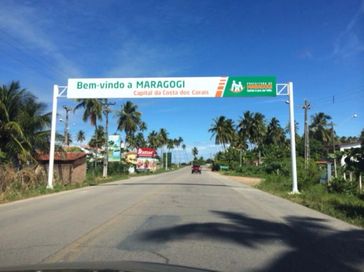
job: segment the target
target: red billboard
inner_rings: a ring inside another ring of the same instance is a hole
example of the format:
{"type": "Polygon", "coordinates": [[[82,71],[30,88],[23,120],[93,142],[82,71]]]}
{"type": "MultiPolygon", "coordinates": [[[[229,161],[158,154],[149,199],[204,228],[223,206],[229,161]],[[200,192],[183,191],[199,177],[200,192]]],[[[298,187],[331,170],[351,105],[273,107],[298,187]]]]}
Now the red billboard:
{"type": "Polygon", "coordinates": [[[137,151],[137,157],[142,158],[155,158],[157,157],[157,153],[155,149],[153,148],[138,148],[137,151]]]}

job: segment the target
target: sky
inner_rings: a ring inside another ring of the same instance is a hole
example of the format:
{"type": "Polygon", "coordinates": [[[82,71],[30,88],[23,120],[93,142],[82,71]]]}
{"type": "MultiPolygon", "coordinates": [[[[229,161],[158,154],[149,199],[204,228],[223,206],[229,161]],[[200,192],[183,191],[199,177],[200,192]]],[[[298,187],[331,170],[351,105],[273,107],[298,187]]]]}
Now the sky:
{"type": "MultiPolygon", "coordinates": [[[[22,86],[34,94],[51,109],[53,84],[66,85],[68,78],[202,76],[250,76],[271,75],[276,77],[278,82],[294,82],[295,116],[302,134],[304,113],[302,107],[305,98],[312,104],[309,116],[321,111],[332,116],[338,136],[358,136],[364,127],[364,1],[359,0],[305,1],[291,0],[279,1],[202,0],[144,1],[102,0],[52,1],[12,1],[0,0],[0,85],[7,84],[14,80],[19,80],[22,86]]],[[[222,147],[215,145],[208,130],[214,118],[223,115],[237,122],[245,111],[262,112],[268,121],[275,116],[284,128],[288,122],[288,107],[285,96],[274,97],[203,99],[133,99],[148,126],[146,133],[163,128],[167,129],[171,137],[182,137],[187,147],[185,156],[190,157],[190,149],[195,145],[204,157],[209,157],[222,147]]],[[[70,114],[70,131],[73,138],[81,128],[89,139],[93,132],[91,125],[81,120],[82,111],[70,114]]],[[[62,98],[58,101],[58,117],[57,128],[61,134],[65,125],[58,119],[64,119],[63,105],[76,106],[76,102],[62,98]]],[[[116,132],[116,118],[111,115],[109,133],[116,132]]],[[[113,109],[115,113],[126,100],[118,99],[113,109]]]]}

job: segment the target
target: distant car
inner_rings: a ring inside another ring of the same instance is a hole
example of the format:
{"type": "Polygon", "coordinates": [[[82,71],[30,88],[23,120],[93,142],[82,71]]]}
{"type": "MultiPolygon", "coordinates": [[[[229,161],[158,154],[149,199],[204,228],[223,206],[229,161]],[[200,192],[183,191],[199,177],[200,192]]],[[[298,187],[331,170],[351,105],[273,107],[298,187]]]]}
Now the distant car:
{"type": "Polygon", "coordinates": [[[194,165],[193,164],[192,169],[191,173],[193,174],[196,173],[201,174],[201,167],[198,165],[194,165]]]}

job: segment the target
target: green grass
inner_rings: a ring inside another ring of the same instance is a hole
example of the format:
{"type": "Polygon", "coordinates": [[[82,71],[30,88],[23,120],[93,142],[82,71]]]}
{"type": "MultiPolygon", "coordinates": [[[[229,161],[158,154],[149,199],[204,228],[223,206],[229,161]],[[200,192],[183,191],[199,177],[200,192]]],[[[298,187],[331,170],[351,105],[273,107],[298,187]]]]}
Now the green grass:
{"type": "Polygon", "coordinates": [[[291,191],[291,181],[287,178],[275,176],[268,176],[263,182],[256,186],[257,188],[287,199],[313,209],[342,220],[357,226],[364,227],[364,199],[363,195],[340,194],[336,193],[328,192],[325,185],[319,184],[311,185],[301,189],[299,194],[292,195],[287,193],[291,191]]]}
{"type": "Polygon", "coordinates": [[[218,172],[224,175],[232,176],[236,176],[251,177],[264,178],[264,174],[263,174],[259,172],[246,172],[244,173],[232,170],[227,170],[229,171],[220,171],[218,172]]]}

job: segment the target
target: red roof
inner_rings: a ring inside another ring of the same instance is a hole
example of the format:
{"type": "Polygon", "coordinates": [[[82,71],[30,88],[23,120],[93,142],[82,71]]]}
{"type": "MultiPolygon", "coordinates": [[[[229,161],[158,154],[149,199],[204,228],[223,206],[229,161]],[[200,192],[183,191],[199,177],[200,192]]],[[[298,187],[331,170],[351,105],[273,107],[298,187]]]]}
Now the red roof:
{"type": "MultiPolygon", "coordinates": [[[[86,153],[82,152],[55,152],[54,160],[57,161],[74,161],[78,159],[82,158],[86,156],[86,153]]],[[[49,161],[49,154],[38,154],[35,158],[39,161],[49,161]]]]}

